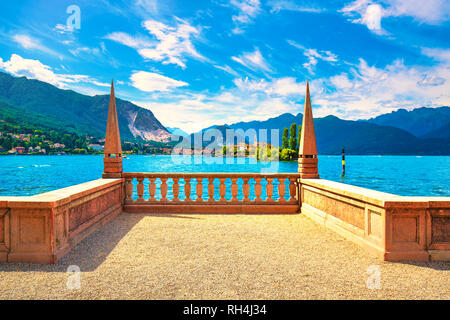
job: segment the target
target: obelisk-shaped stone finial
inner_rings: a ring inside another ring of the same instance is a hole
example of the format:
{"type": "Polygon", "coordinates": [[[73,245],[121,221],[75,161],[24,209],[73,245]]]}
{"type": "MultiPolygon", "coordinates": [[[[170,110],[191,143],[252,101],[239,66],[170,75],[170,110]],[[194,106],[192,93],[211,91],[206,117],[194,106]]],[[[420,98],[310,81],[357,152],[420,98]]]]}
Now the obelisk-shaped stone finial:
{"type": "Polygon", "coordinates": [[[122,177],[122,152],[120,134],[114,90],[113,79],[111,85],[111,91],[110,95],[108,116],[105,140],[104,151],[104,169],[103,178],[118,178],[122,177]],[[116,157],[112,157],[113,154],[116,157]]]}
{"type": "Polygon", "coordinates": [[[299,164],[298,171],[300,174],[300,178],[312,179],[319,178],[318,169],[317,148],[316,143],[314,126],[311,103],[309,88],[309,84],[307,81],[306,90],[305,105],[304,109],[300,144],[299,151],[299,155],[298,162],[299,164]]]}

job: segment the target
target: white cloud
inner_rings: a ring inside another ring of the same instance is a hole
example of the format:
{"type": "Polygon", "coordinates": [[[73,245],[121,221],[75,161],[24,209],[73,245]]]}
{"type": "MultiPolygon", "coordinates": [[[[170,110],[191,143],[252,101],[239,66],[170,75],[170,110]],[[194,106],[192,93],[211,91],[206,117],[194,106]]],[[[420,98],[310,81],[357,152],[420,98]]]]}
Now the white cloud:
{"type": "Polygon", "coordinates": [[[283,113],[297,111],[299,110],[298,106],[294,103],[279,97],[268,97],[243,93],[235,89],[229,89],[230,91],[224,92],[219,95],[206,96],[196,95],[169,102],[145,101],[134,101],[138,105],[150,109],[161,122],[167,126],[178,127],[190,133],[195,132],[212,125],[220,125],[228,123],[233,123],[241,121],[264,120],[272,116],[277,116],[283,113]]]}
{"type": "Polygon", "coordinates": [[[380,5],[376,4],[372,4],[368,6],[367,6],[366,10],[361,19],[361,23],[366,24],[369,30],[371,30],[375,32],[381,32],[382,28],[381,27],[381,19],[383,15],[383,9],[380,5]]]}
{"type": "Polygon", "coordinates": [[[322,50],[307,48],[291,40],[286,41],[291,45],[303,51],[304,54],[308,61],[302,65],[313,75],[315,67],[320,60],[331,63],[338,62],[338,56],[330,51],[326,50],[322,50]]]}
{"type": "Polygon", "coordinates": [[[273,1],[269,1],[268,4],[271,8],[270,12],[273,13],[277,13],[281,11],[294,11],[298,12],[319,13],[325,11],[327,9],[310,6],[302,6],[292,1],[284,0],[275,0],[273,1]]]}
{"type": "Polygon", "coordinates": [[[21,45],[24,49],[31,50],[37,50],[52,54],[55,54],[55,52],[41,44],[39,40],[27,35],[23,34],[15,34],[17,35],[13,35],[12,39],[17,43],[21,45]]]}
{"type": "Polygon", "coordinates": [[[164,64],[174,64],[186,69],[185,61],[187,56],[200,60],[206,60],[206,58],[197,52],[193,43],[193,39],[200,37],[200,30],[181,19],[176,18],[177,24],[173,27],[154,20],[148,20],[144,21],[143,26],[155,39],[155,41],[149,41],[141,37],[134,37],[122,32],[109,33],[105,38],[115,41],[138,50],[139,54],[146,59],[162,62],[164,64]]]}
{"type": "Polygon", "coordinates": [[[382,17],[386,15],[387,13],[381,5],[373,3],[369,0],[357,0],[344,7],[341,11],[345,15],[353,17],[350,20],[354,23],[358,23],[366,25],[368,29],[377,34],[384,34],[387,32],[382,29],[381,22],[382,17]]]}
{"type": "Polygon", "coordinates": [[[100,49],[98,48],[80,47],[79,48],[71,49],[69,49],[69,52],[73,54],[75,56],[80,56],[80,54],[86,54],[99,56],[100,54],[100,49]]]}
{"type": "Polygon", "coordinates": [[[166,95],[163,103],[156,95],[152,97],[151,101],[139,101],[135,103],[150,109],[161,122],[169,126],[179,127],[189,132],[195,132],[212,125],[218,125],[243,121],[262,120],[288,112],[296,113],[301,110],[301,105],[296,103],[305,93],[305,83],[298,83],[295,78],[288,77],[270,80],[264,80],[234,79],[235,87],[224,88],[218,93],[207,93],[193,94],[185,93],[178,96],[174,96],[166,103],[166,95]]]}
{"type": "Polygon", "coordinates": [[[71,33],[75,31],[75,29],[69,26],[61,24],[57,24],[54,28],[53,30],[61,34],[66,34],[71,33]]]}
{"type": "Polygon", "coordinates": [[[242,27],[247,24],[251,23],[254,18],[261,12],[260,4],[260,0],[240,0],[242,1],[235,0],[231,0],[230,4],[237,9],[239,13],[236,15],[232,15],[232,19],[236,26],[233,30],[233,34],[234,33],[238,34],[243,32],[242,27]]]}
{"type": "Polygon", "coordinates": [[[227,65],[224,66],[214,65],[215,68],[222,70],[232,75],[237,77],[238,75],[238,73],[230,67],[227,65]]]}
{"type": "Polygon", "coordinates": [[[442,62],[449,64],[450,64],[450,51],[449,49],[431,48],[422,48],[422,54],[432,58],[437,61],[442,62]]]}
{"type": "Polygon", "coordinates": [[[105,38],[120,43],[124,45],[135,49],[139,49],[155,45],[150,41],[144,38],[140,37],[133,37],[123,32],[113,32],[113,33],[106,35],[105,38]]]}
{"type": "Polygon", "coordinates": [[[262,55],[259,49],[257,48],[256,47],[254,52],[245,52],[241,55],[237,57],[233,56],[232,59],[233,60],[248,68],[253,70],[260,69],[266,71],[271,71],[269,64],[267,62],[262,55]]]}
{"type": "Polygon", "coordinates": [[[130,78],[133,86],[142,91],[148,92],[159,91],[170,91],[175,88],[189,85],[188,83],[181,81],[175,80],[165,76],[155,73],[143,71],[138,71],[134,72],[130,78]]]}
{"type": "Polygon", "coordinates": [[[46,82],[61,88],[68,88],[68,84],[81,83],[88,83],[100,86],[109,87],[109,84],[100,82],[86,75],[77,75],[61,74],[53,72],[50,66],[42,64],[39,60],[25,59],[16,54],[13,53],[9,61],[3,61],[0,57],[0,69],[1,69],[16,76],[24,76],[28,78],[35,79],[46,82]]]}
{"type": "Polygon", "coordinates": [[[450,2],[447,0],[425,0],[427,1],[419,0],[386,0],[390,6],[388,9],[389,15],[396,16],[408,16],[412,17],[419,22],[431,24],[438,24],[449,20],[450,12],[450,2]]]}
{"type": "Polygon", "coordinates": [[[448,89],[448,83],[450,83],[450,64],[444,61],[434,66],[406,66],[401,60],[397,60],[383,68],[378,68],[374,66],[370,66],[361,58],[359,64],[348,72],[328,78],[313,80],[312,87],[313,103],[320,106],[315,116],[324,116],[330,113],[348,119],[368,118],[400,108],[409,109],[420,106],[436,107],[450,104],[450,93],[448,89]]]}
{"type": "Polygon", "coordinates": [[[434,24],[439,24],[448,20],[450,15],[450,2],[446,0],[387,0],[383,2],[384,7],[380,1],[362,0],[357,0],[348,4],[340,10],[344,15],[352,17],[349,19],[354,23],[360,23],[366,25],[368,29],[377,34],[388,34],[381,26],[381,20],[386,17],[392,17],[409,16],[421,23],[434,24]]]}
{"type": "Polygon", "coordinates": [[[136,49],[143,58],[158,61],[164,64],[174,64],[186,69],[186,55],[195,59],[202,60],[206,60],[195,48],[192,42],[193,39],[200,37],[200,30],[192,26],[185,21],[177,18],[177,24],[175,27],[169,26],[161,22],[154,20],[148,20],[144,21],[143,26],[156,40],[150,41],[142,37],[134,37],[122,32],[116,32],[108,34],[105,38],[115,41],[132,48],[136,49]]]}
{"type": "Polygon", "coordinates": [[[305,93],[306,87],[305,85],[297,82],[295,78],[291,77],[283,77],[285,78],[273,79],[272,81],[268,81],[264,79],[256,80],[249,80],[248,78],[242,79],[235,79],[234,83],[239,89],[243,91],[256,92],[263,92],[268,95],[273,96],[273,95],[278,96],[285,97],[293,95],[301,95],[305,93]]]}
{"type": "Polygon", "coordinates": [[[304,51],[304,55],[308,58],[308,62],[304,63],[303,66],[311,73],[313,73],[314,69],[314,68],[318,62],[318,60],[321,60],[329,62],[334,62],[338,61],[336,55],[329,51],[319,51],[316,49],[307,49],[304,51]]]}
{"type": "Polygon", "coordinates": [[[200,35],[200,31],[186,22],[180,19],[177,19],[178,23],[177,27],[170,27],[154,20],[148,20],[144,22],[144,25],[147,30],[159,40],[159,42],[155,47],[142,49],[138,51],[143,57],[158,61],[162,61],[165,64],[175,64],[185,68],[185,65],[183,56],[186,54],[197,59],[206,59],[197,52],[190,38],[194,38],[200,35]]]}
{"type": "Polygon", "coordinates": [[[424,74],[422,79],[416,83],[419,85],[422,86],[436,86],[441,85],[445,83],[445,79],[434,75],[424,74]]]}
{"type": "MultiPolygon", "coordinates": [[[[315,117],[323,117],[331,114],[346,119],[360,119],[369,118],[401,108],[410,109],[421,106],[436,107],[450,104],[450,93],[447,88],[450,81],[450,50],[438,49],[426,49],[422,51],[438,62],[433,66],[406,66],[402,60],[397,60],[382,68],[372,66],[362,59],[347,71],[331,77],[312,80],[310,86],[315,117]]],[[[240,121],[263,120],[288,112],[295,114],[302,111],[305,88],[305,82],[292,77],[270,79],[259,79],[238,78],[234,80],[235,87],[224,88],[217,94],[184,94],[173,98],[168,102],[163,102],[156,97],[151,97],[154,102],[142,101],[136,103],[151,109],[164,124],[180,127],[189,132],[194,132],[215,124],[235,123],[240,121]]]]}
{"type": "Polygon", "coordinates": [[[137,0],[136,2],[136,6],[140,9],[145,11],[151,14],[156,14],[158,11],[158,5],[157,0],[137,0]]]}

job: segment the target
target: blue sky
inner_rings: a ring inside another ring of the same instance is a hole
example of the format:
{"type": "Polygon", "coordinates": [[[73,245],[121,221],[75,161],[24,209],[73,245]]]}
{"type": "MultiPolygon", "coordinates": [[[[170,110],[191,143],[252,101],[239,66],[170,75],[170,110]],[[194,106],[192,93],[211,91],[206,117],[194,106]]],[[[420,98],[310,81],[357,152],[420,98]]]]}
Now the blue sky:
{"type": "Polygon", "coordinates": [[[166,0],[90,1],[35,0],[31,1],[2,1],[0,5],[0,70],[16,75],[39,79],[60,87],[91,95],[108,93],[111,78],[115,79],[117,96],[151,110],[164,125],[192,132],[211,125],[265,119],[287,112],[302,113],[306,81],[310,81],[314,116],[319,117],[332,114],[345,119],[368,118],[400,108],[431,107],[450,105],[450,2],[443,0],[326,1],[262,0],[206,0],[184,1],[166,0]],[[72,17],[74,11],[68,9],[73,4],[80,9],[79,29],[72,17]]]}

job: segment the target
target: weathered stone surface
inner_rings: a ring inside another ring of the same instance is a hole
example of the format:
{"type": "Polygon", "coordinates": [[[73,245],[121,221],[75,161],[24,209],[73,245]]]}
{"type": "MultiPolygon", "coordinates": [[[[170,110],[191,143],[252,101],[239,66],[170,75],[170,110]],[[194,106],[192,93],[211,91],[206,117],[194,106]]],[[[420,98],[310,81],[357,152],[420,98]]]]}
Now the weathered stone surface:
{"type": "Polygon", "coordinates": [[[298,171],[300,175],[300,178],[307,179],[319,179],[318,168],[317,149],[312,111],[310,95],[309,88],[309,84],[307,81],[306,90],[305,105],[304,109],[302,126],[301,133],[301,137],[299,149],[298,165],[298,171]]]}
{"type": "Polygon", "coordinates": [[[426,197],[403,197],[320,179],[301,179],[301,213],[306,215],[323,224],[378,255],[385,260],[405,260],[426,261],[440,259],[447,259],[450,248],[450,198],[426,197]]]}
{"type": "Polygon", "coordinates": [[[0,215],[0,261],[11,261],[49,263],[54,263],[68,252],[73,244],[81,240],[80,234],[86,230],[95,228],[98,223],[107,218],[119,214],[122,210],[122,193],[123,186],[122,179],[110,180],[101,179],[94,181],[30,197],[16,197],[0,198],[0,202],[8,209],[8,215],[0,215]],[[10,238],[11,244],[6,240],[10,238]]]}
{"type": "Polygon", "coordinates": [[[116,105],[113,82],[111,82],[111,91],[110,96],[108,116],[106,134],[105,140],[104,151],[105,155],[109,155],[114,154],[118,155],[122,154],[121,142],[120,135],[118,119],[117,114],[116,105]]]}
{"type": "Polygon", "coordinates": [[[432,242],[448,242],[450,245],[450,217],[432,217],[432,242]]]}

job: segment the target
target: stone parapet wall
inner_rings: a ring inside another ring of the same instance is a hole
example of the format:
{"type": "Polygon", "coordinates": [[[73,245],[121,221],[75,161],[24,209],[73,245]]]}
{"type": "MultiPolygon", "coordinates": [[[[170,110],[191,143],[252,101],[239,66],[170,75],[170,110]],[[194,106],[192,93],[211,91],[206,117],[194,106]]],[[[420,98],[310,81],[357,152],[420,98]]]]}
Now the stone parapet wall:
{"type": "Polygon", "coordinates": [[[0,261],[13,261],[47,263],[54,263],[68,252],[74,245],[80,241],[96,228],[117,215],[122,211],[123,197],[123,184],[122,179],[101,179],[29,197],[0,197],[0,261]]]}
{"type": "Polygon", "coordinates": [[[450,197],[404,197],[353,186],[321,179],[301,179],[301,213],[324,225],[381,257],[385,260],[395,261],[408,260],[418,261],[441,260],[450,260],[450,197]]]}

